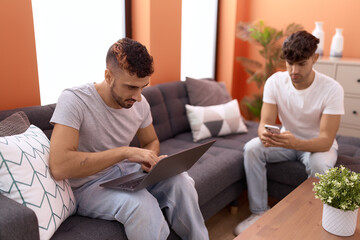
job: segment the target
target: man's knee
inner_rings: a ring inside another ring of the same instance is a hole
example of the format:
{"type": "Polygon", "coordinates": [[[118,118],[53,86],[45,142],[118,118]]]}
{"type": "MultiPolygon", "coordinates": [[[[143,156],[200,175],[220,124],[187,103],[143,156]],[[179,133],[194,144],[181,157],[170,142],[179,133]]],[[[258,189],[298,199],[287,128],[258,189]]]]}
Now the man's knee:
{"type": "Polygon", "coordinates": [[[337,157],[323,156],[312,154],[309,161],[310,175],[314,178],[316,173],[323,174],[329,169],[333,167],[335,165],[337,157]]]}
{"type": "MultiPolygon", "coordinates": [[[[128,219],[133,217],[146,218],[149,214],[149,212],[153,212],[154,211],[160,213],[161,211],[159,208],[157,200],[150,194],[144,189],[130,194],[128,196],[124,201],[123,199],[121,206],[118,207],[117,217],[121,216],[122,217],[120,218],[125,217],[125,219],[122,219],[121,222],[128,221],[128,219]]],[[[114,204],[116,204],[116,201],[114,201],[114,204]]]]}
{"type": "Polygon", "coordinates": [[[171,183],[170,183],[173,189],[175,187],[177,190],[182,191],[182,190],[186,192],[190,191],[194,189],[195,191],[195,183],[193,179],[189,176],[187,172],[183,172],[183,173],[177,175],[171,178],[171,183]]]}
{"type": "Polygon", "coordinates": [[[315,177],[315,175],[316,173],[323,174],[329,169],[333,167],[324,161],[313,161],[311,162],[310,163],[310,173],[311,177],[315,177]]]}
{"type": "Polygon", "coordinates": [[[252,154],[258,152],[263,146],[263,144],[261,142],[259,137],[256,137],[249,141],[244,145],[244,153],[247,154],[252,154]]]}
{"type": "Polygon", "coordinates": [[[254,138],[245,144],[244,149],[244,163],[247,165],[251,165],[256,163],[256,160],[261,160],[259,155],[262,155],[262,152],[263,146],[259,138],[257,137],[255,138],[254,138]]]}

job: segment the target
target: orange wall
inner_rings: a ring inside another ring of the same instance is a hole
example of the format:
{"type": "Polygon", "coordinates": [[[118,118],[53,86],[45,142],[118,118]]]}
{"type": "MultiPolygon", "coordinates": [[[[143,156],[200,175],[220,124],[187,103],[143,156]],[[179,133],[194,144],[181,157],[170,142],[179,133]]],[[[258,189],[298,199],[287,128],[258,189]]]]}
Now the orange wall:
{"type": "Polygon", "coordinates": [[[131,1],[132,7],[132,38],[138,41],[139,41],[147,47],[148,51],[150,51],[150,45],[151,47],[150,40],[150,0],[133,0],[131,1]]]}
{"type": "Polygon", "coordinates": [[[233,10],[236,9],[236,0],[229,0],[225,1],[220,1],[218,6],[219,10],[218,23],[219,28],[217,38],[218,36],[217,62],[216,80],[226,83],[227,91],[232,92],[233,87],[232,83],[234,68],[234,63],[233,65],[235,55],[234,51],[235,43],[235,31],[234,31],[236,24],[236,11],[233,10]]]}
{"type": "Polygon", "coordinates": [[[166,82],[176,81],[180,80],[181,54],[181,11],[182,1],[155,0],[133,0],[132,3],[133,39],[134,39],[146,45],[150,53],[154,59],[154,65],[155,71],[151,78],[151,84],[153,85],[166,82]]]}
{"type": "Polygon", "coordinates": [[[249,11],[251,0],[220,0],[219,3],[218,44],[217,55],[217,64],[216,79],[221,82],[225,82],[226,85],[233,98],[242,99],[245,95],[246,87],[246,80],[247,76],[244,70],[236,60],[236,56],[248,56],[248,44],[236,38],[236,23],[240,21],[248,22],[249,16],[249,11]]]}
{"type": "Polygon", "coordinates": [[[0,1],[0,27],[1,31],[0,44],[0,110],[36,105],[40,105],[40,98],[36,57],[34,31],[32,12],[31,1],[27,0],[18,0],[14,1],[0,1]]]}
{"type": "Polygon", "coordinates": [[[360,33],[357,24],[360,20],[360,16],[359,12],[360,8],[360,1],[356,0],[347,0],[343,1],[335,0],[304,0],[300,1],[270,0],[253,0],[251,9],[250,10],[250,20],[254,20],[263,19],[268,24],[277,28],[283,28],[287,23],[295,22],[303,25],[306,31],[312,32],[315,26],[314,21],[320,21],[324,22],[325,41],[324,44],[324,55],[329,55],[332,36],[335,34],[335,28],[343,28],[344,46],[343,56],[360,58],[360,33]]]}
{"type": "MultiPolygon", "coordinates": [[[[283,29],[288,23],[295,22],[301,24],[307,31],[312,32],[315,27],[314,21],[320,21],[324,22],[323,28],[325,33],[324,50],[324,55],[328,56],[330,52],[331,39],[335,32],[335,28],[343,28],[344,44],[343,57],[349,57],[360,58],[360,32],[358,31],[356,23],[360,21],[360,1],[356,0],[348,0],[344,1],[332,0],[305,0],[299,1],[277,0],[252,0],[248,9],[249,13],[248,22],[263,20],[266,24],[279,29],[283,29]]],[[[256,48],[250,45],[247,54],[243,55],[260,60],[261,60],[256,48]]],[[[248,96],[258,89],[253,86],[247,84],[242,86],[248,96]]],[[[243,76],[235,71],[237,71],[235,68],[233,82],[239,81],[243,83],[243,76]]],[[[235,51],[240,51],[241,46],[236,46],[235,51]]],[[[242,68],[239,64],[237,68],[242,68]]]]}
{"type": "MultiPolygon", "coordinates": [[[[246,93],[246,88],[242,87],[247,85],[246,80],[248,76],[244,69],[242,68],[240,63],[236,59],[237,56],[247,56],[249,51],[249,44],[246,42],[239,40],[241,39],[236,38],[235,41],[234,51],[235,55],[233,61],[234,67],[233,78],[239,81],[234,81],[232,94],[234,98],[241,99],[246,93]]],[[[245,22],[249,22],[249,10],[251,7],[251,0],[242,0],[237,2],[238,4],[236,8],[236,23],[241,22],[239,21],[245,22]]],[[[235,32],[236,30],[236,24],[235,26],[235,32]]]]}
{"type": "MultiPolygon", "coordinates": [[[[246,76],[240,64],[234,60],[236,56],[248,56],[258,58],[256,50],[252,45],[243,42],[234,36],[237,21],[253,21],[261,19],[273,27],[282,28],[288,23],[295,22],[302,24],[310,33],[314,28],[314,21],[323,21],[325,34],[325,55],[329,55],[331,40],[336,27],[343,27],[344,40],[344,57],[355,57],[360,58],[360,34],[357,30],[357,23],[360,19],[358,12],[360,8],[360,1],[356,0],[304,0],[300,1],[278,0],[219,0],[219,9],[220,13],[218,61],[217,74],[217,80],[225,82],[232,95],[239,99],[246,95],[250,95],[255,91],[253,86],[246,84],[246,76]]],[[[33,23],[31,1],[27,0],[17,0],[15,1],[0,1],[0,27],[1,31],[0,44],[0,110],[40,104],[40,99],[33,23]]],[[[155,66],[155,72],[151,80],[153,85],[164,82],[180,80],[181,56],[181,0],[132,0],[133,22],[133,38],[145,44],[154,58],[155,66]]]]}

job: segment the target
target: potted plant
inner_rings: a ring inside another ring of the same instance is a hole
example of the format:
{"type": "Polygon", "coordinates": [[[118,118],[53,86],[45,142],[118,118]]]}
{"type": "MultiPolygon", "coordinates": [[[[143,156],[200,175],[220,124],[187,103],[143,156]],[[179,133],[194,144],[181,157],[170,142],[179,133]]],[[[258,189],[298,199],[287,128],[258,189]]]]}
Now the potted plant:
{"type": "Polygon", "coordinates": [[[240,56],[236,58],[242,64],[246,72],[251,76],[246,80],[249,83],[255,82],[258,89],[259,89],[259,93],[254,94],[252,98],[245,97],[242,101],[246,106],[251,114],[253,119],[259,119],[262,105],[262,89],[265,82],[271,75],[280,69],[285,69],[285,62],[280,58],[282,43],[285,38],[295,32],[304,29],[301,25],[293,23],[289,24],[284,30],[278,30],[265,24],[261,19],[260,21],[253,23],[249,23],[239,22],[237,25],[236,36],[242,40],[254,43],[260,47],[259,53],[264,59],[264,63],[255,60],[240,56]]]}
{"type": "Polygon", "coordinates": [[[353,172],[343,166],[335,167],[328,170],[323,174],[315,174],[320,179],[318,183],[314,183],[313,191],[315,192],[315,197],[321,200],[323,204],[323,208],[322,225],[325,230],[333,234],[340,236],[350,236],[354,234],[356,228],[358,209],[360,206],[360,173],[353,172]]]}

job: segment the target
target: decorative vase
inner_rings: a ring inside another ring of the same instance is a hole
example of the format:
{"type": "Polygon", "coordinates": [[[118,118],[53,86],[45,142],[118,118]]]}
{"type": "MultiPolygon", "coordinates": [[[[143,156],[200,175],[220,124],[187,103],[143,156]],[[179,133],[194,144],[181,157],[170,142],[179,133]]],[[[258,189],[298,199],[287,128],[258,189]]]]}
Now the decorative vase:
{"type": "Polygon", "coordinates": [[[318,46],[318,47],[315,53],[317,53],[321,56],[323,56],[324,42],[324,32],[322,26],[323,26],[323,22],[315,22],[315,28],[312,33],[312,34],[320,40],[318,46]]]}
{"type": "Polygon", "coordinates": [[[342,236],[352,236],[355,232],[357,221],[357,219],[358,209],[357,209],[353,211],[344,211],[340,209],[335,208],[326,204],[323,204],[323,208],[322,225],[325,230],[335,235],[342,236]]]}
{"type": "Polygon", "coordinates": [[[332,41],[330,51],[330,57],[333,58],[341,58],[342,56],[343,49],[343,45],[344,39],[342,33],[343,29],[340,28],[336,28],[336,32],[332,39],[332,41]]]}

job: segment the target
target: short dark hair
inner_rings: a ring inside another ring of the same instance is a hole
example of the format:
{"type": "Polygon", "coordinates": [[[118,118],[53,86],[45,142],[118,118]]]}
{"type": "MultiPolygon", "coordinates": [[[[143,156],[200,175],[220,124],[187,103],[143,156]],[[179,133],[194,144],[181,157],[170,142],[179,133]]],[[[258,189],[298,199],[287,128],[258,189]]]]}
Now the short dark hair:
{"type": "Polygon", "coordinates": [[[281,58],[287,61],[292,63],[301,61],[309,59],[315,52],[317,48],[317,44],[319,43],[319,39],[314,36],[306,31],[299,31],[290,35],[284,42],[282,48],[281,58]]]}
{"type": "Polygon", "coordinates": [[[153,58],[148,52],[145,46],[138,42],[129,38],[122,38],[113,44],[109,49],[107,53],[106,60],[106,64],[108,68],[113,65],[115,65],[120,68],[127,71],[131,75],[135,75],[140,78],[143,78],[149,76],[154,72],[153,63],[153,58]]]}

